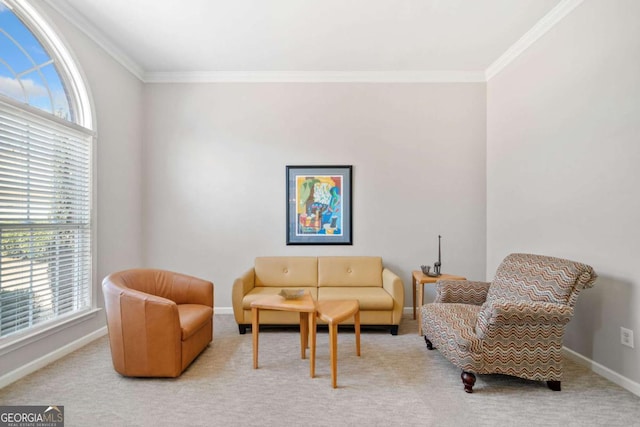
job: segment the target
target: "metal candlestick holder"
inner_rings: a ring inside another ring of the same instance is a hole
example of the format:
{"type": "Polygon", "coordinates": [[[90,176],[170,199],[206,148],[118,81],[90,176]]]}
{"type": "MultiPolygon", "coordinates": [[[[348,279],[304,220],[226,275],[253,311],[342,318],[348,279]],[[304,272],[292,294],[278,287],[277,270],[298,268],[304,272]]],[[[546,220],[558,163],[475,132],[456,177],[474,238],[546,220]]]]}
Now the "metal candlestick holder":
{"type": "Polygon", "coordinates": [[[438,235],[438,261],[434,263],[433,270],[434,271],[430,271],[430,266],[421,265],[421,269],[424,274],[430,277],[439,277],[441,274],[441,235],[438,235]]]}

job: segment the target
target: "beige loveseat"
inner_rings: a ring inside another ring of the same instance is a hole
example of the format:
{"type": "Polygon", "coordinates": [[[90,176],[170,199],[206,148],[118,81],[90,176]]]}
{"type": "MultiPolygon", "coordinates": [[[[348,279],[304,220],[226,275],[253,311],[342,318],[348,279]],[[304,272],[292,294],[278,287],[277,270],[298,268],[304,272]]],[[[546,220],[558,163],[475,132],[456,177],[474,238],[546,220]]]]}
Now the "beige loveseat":
{"type": "MultiPolygon", "coordinates": [[[[383,267],[381,257],[347,256],[339,257],[259,257],[255,259],[254,266],[234,281],[232,299],[234,314],[239,327],[240,334],[244,334],[252,322],[251,303],[261,297],[278,294],[283,288],[309,290],[314,300],[340,300],[355,299],[359,301],[361,325],[389,326],[392,336],[397,334],[404,304],[404,288],[401,279],[388,269],[383,267]]],[[[299,323],[299,316],[298,312],[265,311],[260,313],[260,324],[273,325],[290,325],[299,323]]]]}

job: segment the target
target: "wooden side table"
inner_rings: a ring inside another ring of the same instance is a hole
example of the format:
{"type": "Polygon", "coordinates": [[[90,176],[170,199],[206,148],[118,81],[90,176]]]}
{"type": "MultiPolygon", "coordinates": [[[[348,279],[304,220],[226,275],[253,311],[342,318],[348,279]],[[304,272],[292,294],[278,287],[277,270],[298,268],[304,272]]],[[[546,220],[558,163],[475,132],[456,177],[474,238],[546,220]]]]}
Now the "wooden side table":
{"type": "MultiPolygon", "coordinates": [[[[466,277],[447,274],[442,274],[436,277],[427,276],[421,270],[414,270],[412,273],[412,285],[413,307],[413,319],[416,319],[416,287],[418,290],[418,295],[419,306],[424,305],[424,284],[429,283],[434,283],[440,280],[467,280],[466,277]]],[[[422,336],[421,324],[421,320],[418,315],[418,334],[422,336]]]]}
{"type": "Polygon", "coordinates": [[[333,301],[317,301],[317,314],[320,319],[328,323],[329,329],[330,353],[331,375],[333,388],[337,388],[337,344],[338,324],[352,317],[354,318],[354,324],[357,356],[361,355],[360,346],[360,327],[359,304],[358,300],[339,300],[333,301]]]}
{"type": "Polygon", "coordinates": [[[253,364],[254,370],[258,368],[259,321],[259,310],[273,310],[299,312],[300,316],[300,330],[301,358],[305,360],[306,354],[306,348],[309,343],[310,350],[310,375],[312,379],[315,375],[316,317],[316,304],[308,291],[299,299],[286,300],[280,295],[267,296],[251,303],[252,313],[253,360],[253,364]]]}

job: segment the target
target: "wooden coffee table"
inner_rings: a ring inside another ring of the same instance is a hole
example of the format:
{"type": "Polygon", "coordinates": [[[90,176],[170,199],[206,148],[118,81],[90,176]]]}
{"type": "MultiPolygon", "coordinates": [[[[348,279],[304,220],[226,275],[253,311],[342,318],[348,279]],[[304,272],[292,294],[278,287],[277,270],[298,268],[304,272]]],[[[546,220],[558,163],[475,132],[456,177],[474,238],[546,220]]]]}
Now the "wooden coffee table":
{"type": "Polygon", "coordinates": [[[310,293],[306,292],[301,298],[288,300],[279,295],[267,296],[251,303],[252,315],[253,358],[253,365],[254,369],[258,369],[259,317],[260,310],[270,310],[300,312],[300,333],[301,355],[302,360],[306,358],[306,348],[309,343],[310,350],[310,375],[312,379],[315,375],[315,357],[316,335],[316,305],[310,293]]]}
{"type": "Polygon", "coordinates": [[[359,304],[358,300],[340,300],[332,301],[318,301],[316,304],[318,318],[328,323],[329,331],[330,353],[331,375],[333,388],[337,388],[337,340],[338,324],[352,317],[354,318],[354,324],[356,344],[356,354],[360,357],[360,327],[359,304]]]}

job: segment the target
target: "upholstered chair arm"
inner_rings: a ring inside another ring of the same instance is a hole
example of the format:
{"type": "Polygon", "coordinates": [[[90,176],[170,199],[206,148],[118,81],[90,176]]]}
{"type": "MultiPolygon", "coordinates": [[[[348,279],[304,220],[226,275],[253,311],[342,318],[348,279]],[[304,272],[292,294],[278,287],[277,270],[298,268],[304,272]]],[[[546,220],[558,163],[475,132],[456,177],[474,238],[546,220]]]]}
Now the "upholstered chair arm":
{"type": "Polygon", "coordinates": [[[479,311],[476,327],[476,333],[479,338],[483,338],[492,335],[492,331],[504,331],[513,326],[532,326],[545,325],[554,326],[561,328],[571,320],[574,310],[569,305],[544,302],[514,301],[510,301],[502,299],[497,299],[486,303],[484,307],[479,311]]]}
{"type": "Polygon", "coordinates": [[[392,296],[394,303],[392,317],[392,324],[399,325],[404,305],[404,286],[400,277],[387,268],[384,268],[382,274],[382,284],[384,289],[392,296]]]}
{"type": "Polygon", "coordinates": [[[111,348],[114,366],[117,371],[124,375],[134,372],[142,376],[150,376],[159,370],[177,375],[181,372],[181,331],[177,304],[171,300],[120,286],[106,279],[103,284],[111,348]],[[167,357],[158,358],[157,354],[163,354],[167,357]]]}
{"type": "Polygon", "coordinates": [[[232,289],[232,302],[235,319],[238,324],[244,323],[243,318],[242,301],[245,295],[251,291],[255,286],[255,272],[254,268],[251,268],[238,278],[235,279],[232,289]]]}
{"type": "Polygon", "coordinates": [[[205,305],[213,308],[214,304],[214,286],[212,282],[188,275],[177,273],[173,273],[173,288],[172,286],[174,301],[179,304],[196,304],[205,305]]]}
{"type": "Polygon", "coordinates": [[[435,283],[435,288],[437,293],[434,303],[460,303],[478,305],[482,305],[485,301],[489,288],[490,282],[473,281],[463,280],[441,280],[435,283]]]}

